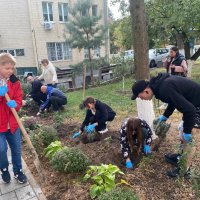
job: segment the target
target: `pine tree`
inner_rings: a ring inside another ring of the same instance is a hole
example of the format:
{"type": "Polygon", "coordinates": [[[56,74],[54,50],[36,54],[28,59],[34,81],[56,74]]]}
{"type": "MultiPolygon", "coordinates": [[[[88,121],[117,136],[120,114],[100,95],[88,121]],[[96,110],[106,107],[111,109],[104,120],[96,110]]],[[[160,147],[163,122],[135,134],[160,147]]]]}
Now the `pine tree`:
{"type": "Polygon", "coordinates": [[[78,48],[79,50],[83,49],[83,48],[88,50],[88,54],[90,66],[91,78],[92,85],[94,85],[93,71],[92,62],[92,57],[91,50],[96,48],[100,48],[101,45],[103,45],[105,38],[106,29],[107,29],[105,25],[102,25],[98,22],[102,19],[101,15],[92,12],[92,0],[78,0],[76,4],[72,7],[69,8],[69,12],[70,16],[69,21],[66,25],[67,30],[66,35],[67,41],[71,43],[73,49],[74,48],[78,48]]]}

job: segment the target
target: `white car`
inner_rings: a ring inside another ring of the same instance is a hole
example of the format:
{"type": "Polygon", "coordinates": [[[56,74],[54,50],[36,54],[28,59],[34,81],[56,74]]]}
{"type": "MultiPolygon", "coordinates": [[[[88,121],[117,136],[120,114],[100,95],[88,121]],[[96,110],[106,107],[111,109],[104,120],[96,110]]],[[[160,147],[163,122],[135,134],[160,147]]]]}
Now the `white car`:
{"type": "Polygon", "coordinates": [[[165,48],[159,48],[157,49],[150,49],[149,52],[149,67],[152,68],[157,66],[159,64],[157,63],[162,63],[162,59],[167,57],[168,55],[169,57],[169,49],[165,48]]]}
{"type": "Polygon", "coordinates": [[[126,60],[135,58],[134,57],[134,50],[126,50],[128,51],[124,51],[124,59],[126,60]]]}

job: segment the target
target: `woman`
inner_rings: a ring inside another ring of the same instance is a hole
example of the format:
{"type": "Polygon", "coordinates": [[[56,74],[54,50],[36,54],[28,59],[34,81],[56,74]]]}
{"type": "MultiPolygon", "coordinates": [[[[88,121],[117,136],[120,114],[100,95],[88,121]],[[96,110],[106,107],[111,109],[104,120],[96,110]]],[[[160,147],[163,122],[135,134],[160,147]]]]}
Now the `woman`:
{"type": "Polygon", "coordinates": [[[164,68],[165,66],[167,70],[167,73],[169,73],[173,75],[177,75],[185,77],[187,76],[188,67],[187,64],[185,57],[181,54],[180,55],[179,50],[176,46],[170,48],[170,55],[169,59],[165,58],[163,61],[164,68]]]}
{"type": "Polygon", "coordinates": [[[84,100],[83,104],[85,108],[86,107],[87,108],[86,115],[85,119],[82,124],[79,132],[75,133],[73,136],[73,138],[75,138],[81,135],[84,131],[88,134],[92,133],[95,129],[98,134],[103,134],[107,132],[108,131],[107,126],[107,121],[113,121],[115,117],[116,114],[109,106],[102,102],[93,98],[94,97],[88,97],[84,100]]]}
{"type": "Polygon", "coordinates": [[[52,63],[47,60],[49,59],[43,59],[41,62],[43,66],[43,70],[42,74],[38,77],[39,80],[44,79],[45,83],[45,85],[54,87],[55,89],[57,86],[58,81],[56,72],[55,68],[52,63]]]}
{"type": "Polygon", "coordinates": [[[131,154],[134,150],[134,146],[138,147],[137,148],[137,154],[139,154],[142,150],[146,155],[151,153],[151,145],[150,147],[152,140],[152,132],[149,126],[145,121],[138,118],[127,118],[123,123],[121,127],[120,134],[120,141],[121,149],[123,157],[126,161],[126,168],[131,169],[133,168],[133,162],[132,162],[130,157],[131,154]]]}

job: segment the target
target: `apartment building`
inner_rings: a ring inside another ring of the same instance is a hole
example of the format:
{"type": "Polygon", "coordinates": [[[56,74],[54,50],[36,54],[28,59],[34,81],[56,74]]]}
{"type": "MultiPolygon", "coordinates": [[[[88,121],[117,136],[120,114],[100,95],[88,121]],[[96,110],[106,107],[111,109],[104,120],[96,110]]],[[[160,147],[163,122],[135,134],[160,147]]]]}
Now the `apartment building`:
{"type": "MultiPolygon", "coordinates": [[[[22,74],[26,71],[35,71],[40,65],[41,59],[48,58],[55,66],[62,67],[66,67],[72,64],[76,64],[82,61],[88,56],[86,50],[72,49],[70,44],[66,42],[66,38],[65,34],[67,30],[65,25],[70,21],[68,10],[68,5],[76,3],[76,0],[51,0],[47,1],[43,0],[0,0],[0,52],[8,52],[15,56],[17,61],[17,73],[22,74]]],[[[102,18],[99,23],[106,24],[108,20],[108,13],[107,0],[92,0],[93,4],[91,12],[93,15],[97,15],[101,14],[102,18]]],[[[104,45],[96,49],[92,53],[93,57],[103,57],[109,54],[109,43],[107,38],[104,45]]]]}

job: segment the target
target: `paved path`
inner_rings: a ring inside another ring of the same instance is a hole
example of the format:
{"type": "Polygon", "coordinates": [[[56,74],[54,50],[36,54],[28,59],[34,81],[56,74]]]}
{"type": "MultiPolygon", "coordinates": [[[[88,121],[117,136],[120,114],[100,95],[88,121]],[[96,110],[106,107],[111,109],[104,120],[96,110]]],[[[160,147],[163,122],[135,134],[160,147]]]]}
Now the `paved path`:
{"type": "MultiPolygon", "coordinates": [[[[46,199],[41,190],[39,186],[35,180],[33,176],[29,170],[25,162],[23,160],[23,168],[26,175],[28,179],[28,182],[25,184],[20,184],[14,179],[12,170],[12,166],[10,163],[9,168],[9,169],[11,176],[11,183],[7,184],[4,183],[0,176],[0,200],[46,200],[46,199]]],[[[8,156],[10,162],[11,160],[11,158],[10,151],[8,151],[8,156]]]]}

